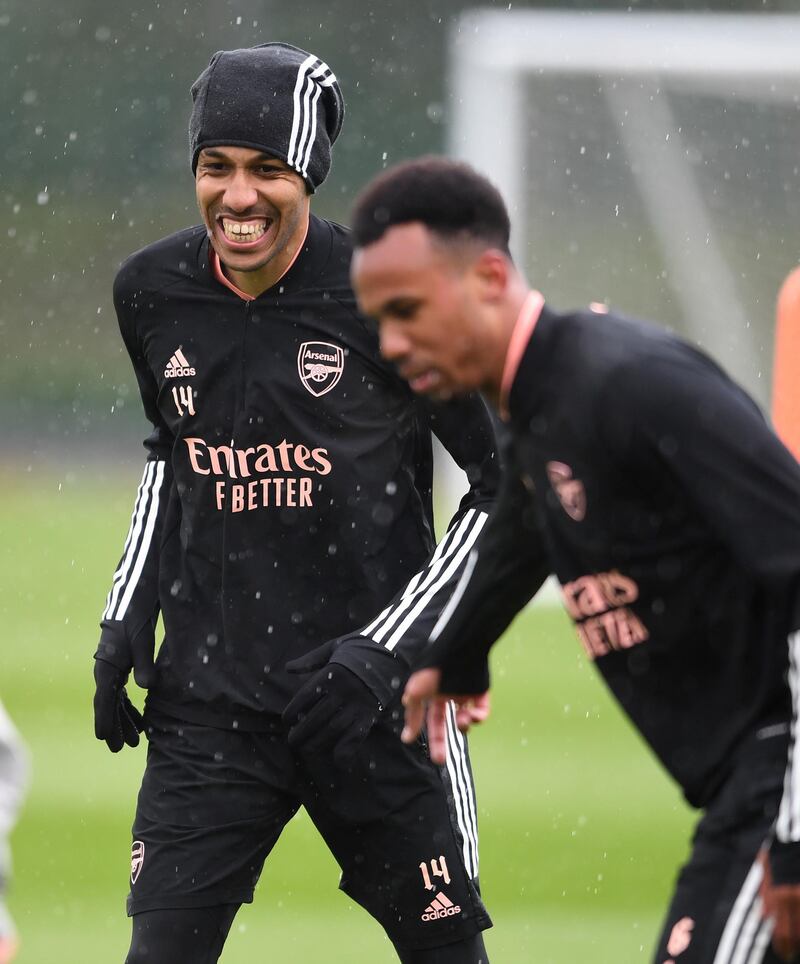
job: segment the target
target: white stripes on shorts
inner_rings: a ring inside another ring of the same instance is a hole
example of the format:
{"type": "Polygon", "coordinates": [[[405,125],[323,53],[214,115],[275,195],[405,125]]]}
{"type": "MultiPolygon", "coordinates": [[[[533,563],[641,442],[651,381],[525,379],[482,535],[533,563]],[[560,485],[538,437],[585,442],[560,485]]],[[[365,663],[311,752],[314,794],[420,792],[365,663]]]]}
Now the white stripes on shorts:
{"type": "Polygon", "coordinates": [[[478,835],[475,794],[467,757],[466,742],[462,733],[457,729],[455,706],[451,701],[447,708],[447,756],[445,765],[451,785],[457,823],[462,837],[462,852],[465,867],[470,878],[477,878],[479,869],[478,854],[478,835]]]}
{"type": "Polygon", "coordinates": [[[760,964],[763,960],[770,942],[772,931],[772,920],[762,919],[762,901],[759,895],[759,888],[764,874],[760,861],[756,858],[745,880],[734,904],[719,943],[713,964],[760,964]]]}

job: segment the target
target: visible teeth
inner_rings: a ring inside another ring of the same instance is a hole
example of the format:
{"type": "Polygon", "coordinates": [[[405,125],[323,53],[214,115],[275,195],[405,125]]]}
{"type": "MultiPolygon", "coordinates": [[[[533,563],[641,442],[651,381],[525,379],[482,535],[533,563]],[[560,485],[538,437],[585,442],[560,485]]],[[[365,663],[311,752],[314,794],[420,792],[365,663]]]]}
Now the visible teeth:
{"type": "Polygon", "coordinates": [[[260,238],[266,231],[266,224],[262,222],[255,223],[251,222],[247,223],[234,222],[223,219],[223,229],[226,236],[229,240],[240,241],[244,240],[251,241],[260,238]]]}

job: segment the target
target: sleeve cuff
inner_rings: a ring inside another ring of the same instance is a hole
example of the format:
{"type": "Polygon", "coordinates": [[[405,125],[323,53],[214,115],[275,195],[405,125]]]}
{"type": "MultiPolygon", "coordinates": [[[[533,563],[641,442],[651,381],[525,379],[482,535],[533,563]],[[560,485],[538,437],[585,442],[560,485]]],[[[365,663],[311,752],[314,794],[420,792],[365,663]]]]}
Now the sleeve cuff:
{"type": "Polygon", "coordinates": [[[330,661],[344,666],[360,679],[372,692],[383,709],[400,700],[406,682],[410,674],[410,668],[404,659],[395,653],[362,636],[353,636],[339,646],[333,654],[330,661]]]}
{"type": "Polygon", "coordinates": [[[103,625],[101,635],[94,658],[102,660],[113,665],[122,670],[127,670],[131,669],[130,647],[124,634],[103,625]]]}
{"type": "Polygon", "coordinates": [[[487,691],[490,686],[490,676],[488,660],[485,654],[479,654],[470,658],[458,658],[443,664],[441,671],[440,692],[458,695],[478,695],[487,691]]]}
{"type": "Polygon", "coordinates": [[[769,856],[771,873],[774,885],[800,884],[800,842],[782,842],[775,839],[770,845],[769,856]]]}

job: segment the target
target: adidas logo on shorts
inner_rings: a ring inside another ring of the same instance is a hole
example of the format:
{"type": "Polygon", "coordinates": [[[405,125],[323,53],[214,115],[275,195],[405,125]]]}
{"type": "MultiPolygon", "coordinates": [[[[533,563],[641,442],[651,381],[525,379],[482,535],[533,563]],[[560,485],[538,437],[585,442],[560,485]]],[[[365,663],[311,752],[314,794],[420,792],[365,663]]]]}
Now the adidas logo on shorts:
{"type": "Polygon", "coordinates": [[[191,367],[189,362],[179,347],[170,358],[165,368],[164,373],[164,378],[172,378],[197,375],[194,367],[191,367]]]}
{"type": "Polygon", "coordinates": [[[454,905],[452,901],[442,892],[437,895],[426,909],[421,916],[421,920],[426,922],[445,918],[455,916],[461,913],[461,909],[460,905],[454,905]]]}

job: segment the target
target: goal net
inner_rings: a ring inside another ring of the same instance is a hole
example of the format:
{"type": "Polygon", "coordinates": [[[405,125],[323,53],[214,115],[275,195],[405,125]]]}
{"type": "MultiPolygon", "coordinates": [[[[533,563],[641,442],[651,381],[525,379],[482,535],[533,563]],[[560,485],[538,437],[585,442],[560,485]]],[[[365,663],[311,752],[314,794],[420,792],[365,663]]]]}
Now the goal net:
{"type": "Polygon", "coordinates": [[[662,322],[707,349],[765,405],[769,399],[775,300],[782,281],[800,257],[800,16],[763,14],[571,12],[513,9],[466,12],[452,32],[449,78],[449,152],[483,170],[503,192],[512,213],[512,249],[529,280],[557,307],[574,307],[604,300],[620,311],[662,322]]]}

